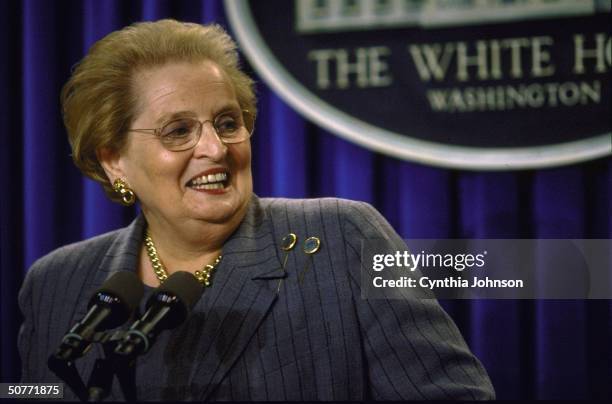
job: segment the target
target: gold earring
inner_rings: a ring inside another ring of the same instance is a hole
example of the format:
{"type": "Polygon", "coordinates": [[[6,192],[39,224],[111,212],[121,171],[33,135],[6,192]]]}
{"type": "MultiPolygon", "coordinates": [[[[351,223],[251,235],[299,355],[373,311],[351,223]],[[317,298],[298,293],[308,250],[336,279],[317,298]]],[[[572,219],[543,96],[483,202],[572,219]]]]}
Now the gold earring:
{"type": "Polygon", "coordinates": [[[126,206],[130,206],[134,204],[136,199],[135,195],[131,188],[127,185],[125,181],[119,178],[116,178],[113,183],[113,190],[119,195],[121,199],[121,203],[126,206]]]}

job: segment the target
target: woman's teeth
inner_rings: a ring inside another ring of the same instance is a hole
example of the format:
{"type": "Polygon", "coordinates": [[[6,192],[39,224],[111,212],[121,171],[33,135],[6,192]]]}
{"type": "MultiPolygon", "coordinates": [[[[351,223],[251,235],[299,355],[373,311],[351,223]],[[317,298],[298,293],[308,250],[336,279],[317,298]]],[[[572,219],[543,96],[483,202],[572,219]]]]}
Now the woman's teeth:
{"type": "Polygon", "coordinates": [[[211,184],[207,184],[193,185],[192,188],[195,189],[202,189],[206,190],[219,189],[223,189],[224,187],[223,183],[209,183],[211,184]]]}
{"type": "Polygon", "coordinates": [[[214,174],[210,174],[201,176],[194,179],[190,182],[190,187],[197,189],[203,189],[207,190],[216,189],[223,189],[225,185],[224,184],[227,180],[228,176],[227,173],[218,173],[214,174]]]}

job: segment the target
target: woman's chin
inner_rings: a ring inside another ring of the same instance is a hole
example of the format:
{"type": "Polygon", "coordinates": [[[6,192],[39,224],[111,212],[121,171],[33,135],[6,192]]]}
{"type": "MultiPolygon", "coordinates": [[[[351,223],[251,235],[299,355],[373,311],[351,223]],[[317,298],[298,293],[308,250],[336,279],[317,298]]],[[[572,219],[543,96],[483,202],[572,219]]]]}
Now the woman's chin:
{"type": "Polygon", "coordinates": [[[250,192],[239,192],[238,188],[231,182],[228,186],[220,187],[209,187],[189,188],[184,196],[183,201],[188,210],[188,215],[194,219],[217,224],[228,222],[234,222],[234,220],[241,220],[244,214],[245,208],[250,198],[250,192]]]}
{"type": "Polygon", "coordinates": [[[206,194],[207,200],[204,202],[193,205],[190,209],[190,216],[198,220],[213,223],[222,223],[232,221],[232,219],[241,214],[241,205],[235,195],[231,195],[230,193],[224,192],[225,193],[213,194],[206,194]]]}

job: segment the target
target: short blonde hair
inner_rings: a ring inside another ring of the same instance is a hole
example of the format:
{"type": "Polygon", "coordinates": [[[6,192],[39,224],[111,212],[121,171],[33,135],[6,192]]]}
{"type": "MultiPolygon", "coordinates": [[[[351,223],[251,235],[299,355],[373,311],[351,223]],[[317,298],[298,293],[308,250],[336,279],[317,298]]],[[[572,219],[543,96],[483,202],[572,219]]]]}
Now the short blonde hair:
{"type": "Polygon", "coordinates": [[[132,91],[133,77],[135,71],[179,61],[196,62],[209,60],[219,65],[228,76],[233,84],[240,107],[249,112],[245,119],[248,130],[252,131],[256,112],[256,101],[254,91],[254,83],[240,68],[236,44],[220,26],[179,22],[175,20],[166,19],[155,22],[136,23],[111,33],[93,45],[86,56],[77,64],[69,80],[63,88],[61,95],[63,118],[68,134],[74,162],[85,175],[101,183],[109,197],[115,201],[119,201],[96,155],[96,151],[103,147],[118,151],[125,146],[127,130],[135,117],[137,101],[132,91]]]}

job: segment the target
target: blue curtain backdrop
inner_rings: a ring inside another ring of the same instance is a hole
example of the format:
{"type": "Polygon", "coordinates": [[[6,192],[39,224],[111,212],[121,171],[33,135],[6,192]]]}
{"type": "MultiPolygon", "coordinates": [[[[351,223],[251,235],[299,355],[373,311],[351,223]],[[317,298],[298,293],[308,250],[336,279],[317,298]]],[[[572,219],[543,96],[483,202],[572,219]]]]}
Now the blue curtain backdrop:
{"type": "MultiPolygon", "coordinates": [[[[73,66],[95,40],[132,22],[170,17],[192,22],[217,22],[227,27],[222,1],[46,1],[0,2],[1,84],[1,170],[2,181],[1,212],[1,382],[18,381],[20,364],[16,348],[17,330],[21,320],[15,300],[25,272],[35,259],[63,245],[126,225],[136,212],[108,202],[98,185],[84,178],[73,165],[59,111],[59,93],[73,66]]],[[[562,168],[514,172],[468,172],[427,167],[376,154],[338,138],[301,118],[258,79],[260,113],[253,142],[253,162],[255,190],[260,196],[306,197],[331,196],[368,201],[383,213],[402,236],[417,238],[609,238],[612,231],[611,197],[612,165],[610,158],[562,168]]],[[[500,398],[611,398],[612,362],[612,306],[610,301],[482,301],[442,301],[461,329],[470,346],[486,366],[500,398]]]]}

